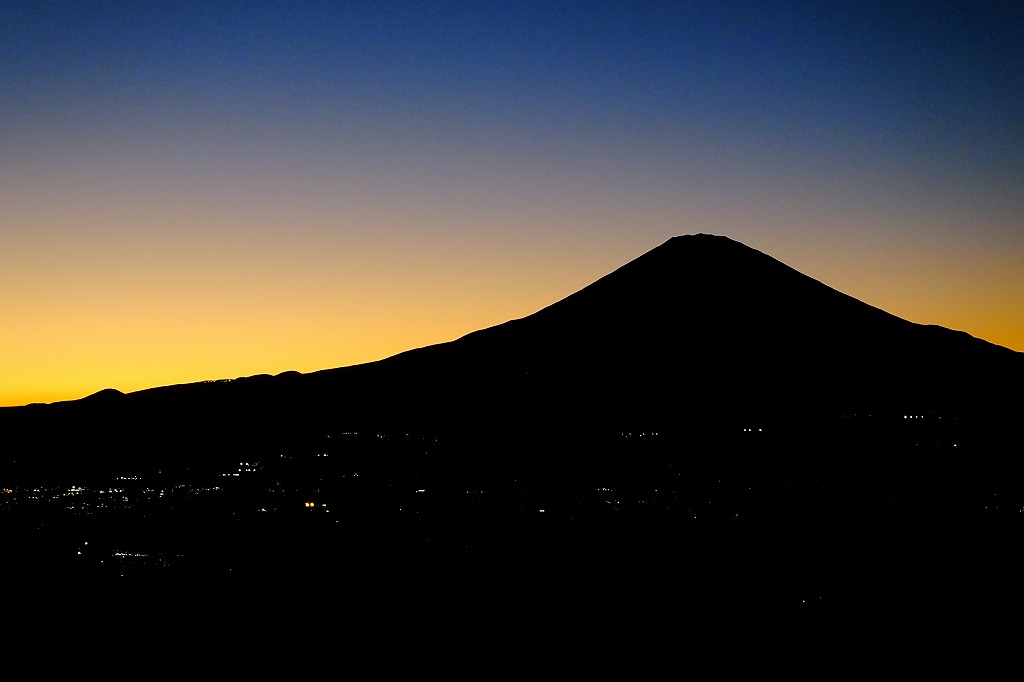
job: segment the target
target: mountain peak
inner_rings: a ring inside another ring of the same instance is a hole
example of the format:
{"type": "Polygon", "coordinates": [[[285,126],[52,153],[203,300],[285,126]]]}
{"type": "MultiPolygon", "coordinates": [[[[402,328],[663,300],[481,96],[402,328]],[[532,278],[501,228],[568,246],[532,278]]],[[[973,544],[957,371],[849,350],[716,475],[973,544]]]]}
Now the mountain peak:
{"type": "Polygon", "coordinates": [[[723,235],[719,235],[708,233],[695,233],[691,234],[678,235],[670,238],[667,242],[694,241],[710,241],[731,242],[739,244],[739,242],[723,235]]]}
{"type": "Polygon", "coordinates": [[[727,236],[708,233],[694,233],[674,236],[668,239],[663,245],[673,244],[674,245],[685,245],[692,246],[699,245],[724,245],[729,244],[746,248],[751,248],[744,244],[727,236]]]}
{"type": "Polygon", "coordinates": [[[716,306],[725,314],[751,308],[764,307],[773,290],[777,292],[776,298],[789,298],[789,290],[796,288],[828,288],[761,252],[726,236],[699,233],[673,237],[569,297],[550,306],[542,312],[582,307],[591,308],[591,315],[601,316],[617,309],[623,311],[643,311],[661,316],[684,313],[696,307],[716,306]]]}
{"type": "Polygon", "coordinates": [[[630,395],[635,413],[668,414],[678,406],[713,411],[725,405],[791,406],[899,403],[961,404],[984,389],[977,370],[1012,364],[1020,371],[1021,359],[985,343],[942,328],[928,328],[900,318],[836,290],[751,247],[725,236],[701,233],[673,237],[584,288],[530,316],[464,337],[446,350],[476,367],[490,366],[532,377],[547,377],[546,390],[570,386],[580,404],[596,410],[594,395],[630,395]],[[673,399],[666,402],[653,386],[675,386],[673,399]]]}

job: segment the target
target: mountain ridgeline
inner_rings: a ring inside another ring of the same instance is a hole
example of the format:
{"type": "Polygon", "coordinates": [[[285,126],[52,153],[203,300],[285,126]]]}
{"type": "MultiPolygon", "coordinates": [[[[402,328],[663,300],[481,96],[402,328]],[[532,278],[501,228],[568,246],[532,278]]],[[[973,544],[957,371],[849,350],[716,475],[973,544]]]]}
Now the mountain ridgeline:
{"type": "Polygon", "coordinates": [[[78,401],[0,409],[0,521],[5,529],[6,569],[26,579],[167,577],[255,579],[261,590],[305,584],[343,586],[345,611],[359,592],[376,613],[385,594],[404,608],[428,594],[495,598],[513,586],[543,606],[577,595],[579,608],[615,599],[681,614],[695,603],[721,604],[930,603],[936,598],[1001,604],[1019,588],[1016,554],[1024,495],[1019,457],[1024,355],[952,330],[909,323],[826,286],[749,247],[723,237],[696,235],[672,239],[591,285],[533,315],[376,362],[302,375],[297,372],[165,387],[124,394],[110,388],[78,401]]]}
{"type": "Polygon", "coordinates": [[[109,389],[78,401],[0,409],[0,427],[7,445],[5,458],[76,460],[158,458],[202,458],[222,451],[287,442],[310,432],[378,430],[470,434],[587,434],[594,437],[631,431],[700,432],[758,422],[812,429],[852,415],[928,413],[999,424],[1017,414],[1021,403],[1006,400],[1024,381],[1024,355],[952,330],[908,322],[834,290],[760,252],[725,237],[700,234],[673,238],[574,294],[527,317],[478,331],[451,342],[412,350],[378,362],[305,374],[295,373],[165,387],[125,394],[109,389]]]}

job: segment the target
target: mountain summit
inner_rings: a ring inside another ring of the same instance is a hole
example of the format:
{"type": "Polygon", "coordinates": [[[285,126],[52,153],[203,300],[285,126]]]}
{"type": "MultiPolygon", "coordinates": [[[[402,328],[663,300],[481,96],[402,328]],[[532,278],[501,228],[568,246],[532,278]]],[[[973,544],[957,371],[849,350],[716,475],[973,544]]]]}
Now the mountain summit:
{"type": "MultiPolygon", "coordinates": [[[[427,403],[486,420],[499,414],[529,419],[571,414],[577,420],[629,418],[664,423],[695,414],[806,409],[833,411],[862,407],[960,409],[997,399],[1000,378],[1021,373],[1024,356],[953,330],[908,322],[835,290],[758,251],[726,237],[700,234],[676,237],[568,297],[532,315],[468,335],[456,341],[405,353],[359,370],[332,370],[311,375],[317,384],[343,387],[347,379],[372,370],[390,386],[410,382],[404,389],[427,403]]],[[[428,408],[431,418],[447,418],[428,408]]]]}

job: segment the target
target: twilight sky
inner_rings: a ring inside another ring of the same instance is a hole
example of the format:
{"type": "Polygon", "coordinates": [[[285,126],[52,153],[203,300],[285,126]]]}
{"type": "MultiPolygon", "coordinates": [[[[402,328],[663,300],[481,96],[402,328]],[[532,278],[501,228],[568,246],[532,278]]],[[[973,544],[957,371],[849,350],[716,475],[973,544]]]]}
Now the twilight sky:
{"type": "Polygon", "coordinates": [[[110,386],[121,390],[290,370],[310,371],[374,360],[533,313],[676,235],[706,231],[738,239],[848,294],[915,322],[942,324],[1024,352],[1024,2],[784,2],[445,2],[158,2],[7,0],[0,13],[0,406],[77,398],[110,386]]]}

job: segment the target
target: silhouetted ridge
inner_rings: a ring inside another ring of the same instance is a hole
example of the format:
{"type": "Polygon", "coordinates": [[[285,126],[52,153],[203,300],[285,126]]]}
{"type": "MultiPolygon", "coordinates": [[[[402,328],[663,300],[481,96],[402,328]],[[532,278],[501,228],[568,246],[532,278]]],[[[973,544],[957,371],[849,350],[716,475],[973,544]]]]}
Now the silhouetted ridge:
{"type": "Polygon", "coordinates": [[[635,424],[670,427],[749,415],[836,414],[854,409],[902,409],[909,406],[964,412],[998,407],[1007,384],[1024,379],[1024,355],[943,328],[910,323],[835,290],[754,249],[726,237],[701,234],[673,238],[586,287],[532,315],[472,333],[454,341],[402,353],[382,361],[302,375],[294,372],[152,389],[122,396],[111,389],[56,410],[40,409],[36,428],[58,442],[55,414],[79,414],[81,405],[103,406],[110,421],[130,426],[117,437],[131,443],[135,433],[165,433],[161,446],[171,449],[199,436],[210,441],[257,442],[315,424],[341,428],[475,429],[479,430],[621,428],[635,424]]]}

